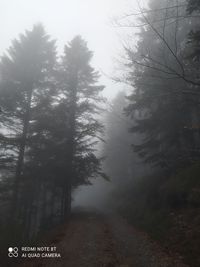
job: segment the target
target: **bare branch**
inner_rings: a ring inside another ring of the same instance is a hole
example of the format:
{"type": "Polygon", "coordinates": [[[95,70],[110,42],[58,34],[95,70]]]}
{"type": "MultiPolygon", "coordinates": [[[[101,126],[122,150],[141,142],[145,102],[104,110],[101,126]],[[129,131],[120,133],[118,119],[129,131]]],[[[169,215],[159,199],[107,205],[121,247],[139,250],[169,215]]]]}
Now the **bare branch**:
{"type": "MultiPolygon", "coordinates": [[[[178,20],[178,21],[191,18],[200,18],[200,15],[179,15],[178,17],[176,16],[169,17],[165,18],[157,19],[151,22],[153,24],[155,24],[166,21],[174,19],[172,20],[174,21],[171,21],[165,25],[166,27],[174,23],[178,20]]],[[[144,23],[136,25],[134,24],[122,24],[118,22],[117,23],[116,22],[117,26],[117,27],[124,28],[138,28],[142,27],[141,28],[149,25],[149,23],[144,23]]]]}
{"type": "MultiPolygon", "coordinates": [[[[184,78],[185,74],[185,71],[183,66],[181,62],[174,52],[172,48],[170,46],[166,40],[158,31],[150,22],[144,14],[143,13],[143,17],[147,24],[149,24],[149,25],[152,29],[163,42],[166,46],[177,62],[180,67],[182,72],[181,76],[183,76],[184,78]]],[[[138,0],[137,1],[138,5],[140,9],[141,10],[142,10],[140,4],[138,0]]]]}
{"type": "Polygon", "coordinates": [[[173,9],[178,8],[182,8],[187,7],[187,4],[182,4],[180,5],[176,5],[168,7],[161,8],[150,10],[145,10],[145,11],[140,9],[137,13],[133,13],[127,14],[123,17],[122,18],[122,19],[133,16],[139,16],[143,14],[146,14],[155,12],[160,11],[173,9]]]}

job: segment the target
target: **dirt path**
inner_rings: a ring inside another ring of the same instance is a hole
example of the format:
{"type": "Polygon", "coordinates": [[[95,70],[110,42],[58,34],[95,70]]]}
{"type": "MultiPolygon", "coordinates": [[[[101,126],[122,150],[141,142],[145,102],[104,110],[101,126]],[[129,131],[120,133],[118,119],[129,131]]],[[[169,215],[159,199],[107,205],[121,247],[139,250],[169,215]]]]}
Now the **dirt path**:
{"type": "Polygon", "coordinates": [[[61,255],[61,258],[49,259],[28,259],[18,266],[23,267],[187,267],[183,264],[179,260],[169,257],[158,245],[154,243],[144,234],[137,231],[124,220],[116,216],[109,214],[105,215],[95,212],[80,212],[74,214],[70,222],[66,225],[59,229],[55,236],[54,235],[48,243],[48,246],[56,246],[57,250],[61,255]]]}

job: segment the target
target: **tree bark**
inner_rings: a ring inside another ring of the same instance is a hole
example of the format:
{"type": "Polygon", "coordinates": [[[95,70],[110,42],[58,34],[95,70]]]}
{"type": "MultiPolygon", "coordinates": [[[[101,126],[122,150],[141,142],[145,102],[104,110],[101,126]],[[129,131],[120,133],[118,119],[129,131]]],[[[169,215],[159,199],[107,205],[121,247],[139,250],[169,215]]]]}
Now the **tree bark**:
{"type": "Polygon", "coordinates": [[[33,90],[31,89],[27,94],[27,99],[24,117],[23,122],[23,129],[20,143],[19,147],[19,151],[16,168],[15,177],[13,187],[13,194],[11,202],[11,211],[10,215],[11,219],[13,225],[16,225],[19,213],[19,202],[20,198],[19,193],[20,195],[20,189],[21,177],[23,169],[25,152],[27,138],[28,130],[30,119],[31,108],[32,96],[33,90]]]}
{"type": "Polygon", "coordinates": [[[65,197],[64,212],[65,218],[69,216],[71,212],[71,202],[72,186],[74,178],[74,164],[75,148],[75,144],[76,124],[76,118],[77,100],[78,80],[78,69],[79,68],[75,67],[72,73],[71,82],[70,81],[71,87],[70,103],[69,112],[69,141],[67,149],[68,149],[68,155],[67,159],[68,163],[68,172],[65,183],[65,197]]]}

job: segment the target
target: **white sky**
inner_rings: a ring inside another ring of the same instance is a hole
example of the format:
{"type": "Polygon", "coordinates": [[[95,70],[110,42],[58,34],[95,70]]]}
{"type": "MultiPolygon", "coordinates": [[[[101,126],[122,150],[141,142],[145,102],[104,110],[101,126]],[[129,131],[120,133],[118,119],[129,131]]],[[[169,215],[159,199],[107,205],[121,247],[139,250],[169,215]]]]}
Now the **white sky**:
{"type": "MultiPolygon", "coordinates": [[[[42,22],[47,31],[54,39],[57,39],[58,52],[62,52],[64,44],[71,40],[75,35],[79,34],[88,42],[88,46],[90,50],[94,51],[94,55],[93,66],[97,69],[110,76],[114,70],[114,61],[113,59],[119,55],[121,51],[121,44],[119,36],[121,36],[120,30],[112,26],[111,20],[115,16],[123,15],[126,11],[130,11],[130,7],[137,7],[136,0],[0,0],[0,23],[1,27],[0,34],[1,38],[0,45],[0,54],[2,54],[10,45],[11,40],[15,38],[26,29],[31,29],[34,23],[42,22]]],[[[103,75],[100,83],[103,83],[106,87],[104,94],[107,97],[113,97],[122,85],[117,85],[103,75]]]]}

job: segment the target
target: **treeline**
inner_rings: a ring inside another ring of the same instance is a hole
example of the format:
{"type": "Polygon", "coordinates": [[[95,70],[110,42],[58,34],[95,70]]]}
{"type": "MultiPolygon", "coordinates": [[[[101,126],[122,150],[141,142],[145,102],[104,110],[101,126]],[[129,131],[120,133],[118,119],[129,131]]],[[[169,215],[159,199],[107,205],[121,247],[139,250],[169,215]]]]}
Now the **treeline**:
{"type": "Polygon", "coordinates": [[[131,31],[136,32],[135,39],[127,38],[125,49],[125,65],[121,76],[117,78],[129,86],[128,98],[121,93],[113,102],[113,108],[107,118],[115,117],[117,109],[118,121],[111,125],[108,135],[107,153],[114,155],[115,161],[107,160],[107,168],[115,185],[112,196],[116,197],[111,202],[122,214],[139,227],[144,229],[160,240],[173,250],[180,252],[192,266],[200,266],[198,250],[200,244],[199,225],[200,220],[198,214],[200,203],[200,68],[200,1],[192,0],[168,1],[150,0],[146,9],[139,6],[139,10],[128,13],[117,23],[121,28],[126,27],[131,31]],[[127,152],[132,145],[132,156],[127,152]]]}
{"type": "Polygon", "coordinates": [[[160,1],[152,0],[150,3],[150,10],[143,14],[140,21],[144,25],[139,34],[136,49],[126,48],[130,71],[127,80],[133,85],[134,89],[132,94],[129,98],[131,103],[127,108],[127,113],[131,114],[135,113],[140,114],[135,116],[136,124],[132,128],[132,132],[137,132],[144,135],[143,141],[138,145],[134,146],[135,151],[148,162],[166,169],[172,173],[178,169],[191,164],[199,160],[200,154],[200,146],[199,131],[200,127],[199,112],[199,104],[200,96],[199,89],[200,85],[199,64],[199,21],[200,15],[197,9],[192,9],[192,2],[179,1],[179,5],[174,1],[160,1]]]}
{"type": "Polygon", "coordinates": [[[99,74],[89,65],[93,55],[87,47],[87,43],[79,36],[75,37],[72,41],[65,45],[63,56],[58,56],[56,50],[56,44],[45,31],[42,25],[35,25],[32,30],[26,32],[13,41],[10,47],[1,58],[0,65],[0,105],[1,109],[0,118],[0,193],[1,210],[0,219],[1,239],[4,245],[9,241],[16,242],[19,246],[19,241],[34,239],[43,228],[47,229],[49,226],[69,218],[71,206],[72,190],[79,185],[89,183],[89,178],[101,175],[101,160],[96,156],[95,152],[98,136],[104,130],[96,115],[101,111],[101,104],[104,100],[100,94],[104,87],[98,84],[99,74]]]}

